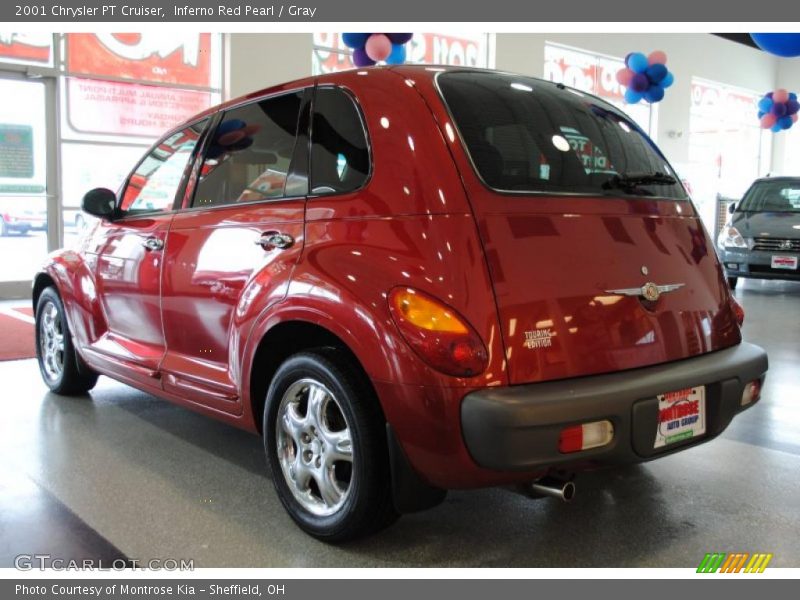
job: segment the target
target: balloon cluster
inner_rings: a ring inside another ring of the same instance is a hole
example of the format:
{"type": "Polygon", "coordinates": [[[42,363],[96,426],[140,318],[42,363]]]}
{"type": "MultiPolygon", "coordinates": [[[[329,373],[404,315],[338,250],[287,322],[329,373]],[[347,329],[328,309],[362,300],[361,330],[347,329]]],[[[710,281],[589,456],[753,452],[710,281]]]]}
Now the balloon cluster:
{"type": "Polygon", "coordinates": [[[406,59],[406,49],[405,44],[412,39],[413,33],[343,33],[343,43],[353,50],[353,62],[356,67],[364,67],[373,65],[383,60],[388,64],[403,64],[406,59]]]}
{"type": "Polygon", "coordinates": [[[795,57],[800,56],[800,33],[751,33],[750,35],[754,42],[763,50],[781,57],[795,57]]]}
{"type": "Polygon", "coordinates": [[[617,71],[616,78],[619,83],[627,88],[625,94],[625,101],[630,104],[635,104],[643,99],[650,103],[655,103],[661,101],[665,94],[664,90],[674,83],[674,75],[666,68],[667,55],[662,51],[654,51],[647,55],[637,52],[628,54],[625,59],[626,67],[617,71]]]}
{"type": "Polygon", "coordinates": [[[798,119],[798,111],[800,111],[800,104],[796,93],[790,93],[784,89],[779,89],[768,93],[758,102],[758,115],[762,129],[771,129],[774,133],[791,128],[798,119]]]}

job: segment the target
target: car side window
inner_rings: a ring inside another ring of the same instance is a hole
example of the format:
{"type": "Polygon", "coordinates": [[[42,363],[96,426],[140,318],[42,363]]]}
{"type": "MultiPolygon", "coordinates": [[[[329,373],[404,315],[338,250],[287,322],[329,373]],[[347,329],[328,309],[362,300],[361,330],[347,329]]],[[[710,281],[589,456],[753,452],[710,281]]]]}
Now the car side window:
{"type": "Polygon", "coordinates": [[[313,107],[311,163],[311,193],[316,194],[345,193],[354,191],[363,186],[369,176],[370,168],[369,148],[363,123],[357,107],[353,99],[343,89],[332,87],[321,87],[316,90],[313,107]]]}
{"type": "Polygon", "coordinates": [[[266,99],[227,111],[210,140],[192,203],[193,208],[285,198],[287,179],[291,170],[297,135],[298,122],[304,93],[300,91],[266,99]]]}
{"type": "Polygon", "coordinates": [[[172,209],[175,197],[181,186],[196,145],[210,119],[205,119],[162,140],[139,164],[128,179],[120,200],[119,209],[122,214],[132,214],[168,211],[172,209]]]}

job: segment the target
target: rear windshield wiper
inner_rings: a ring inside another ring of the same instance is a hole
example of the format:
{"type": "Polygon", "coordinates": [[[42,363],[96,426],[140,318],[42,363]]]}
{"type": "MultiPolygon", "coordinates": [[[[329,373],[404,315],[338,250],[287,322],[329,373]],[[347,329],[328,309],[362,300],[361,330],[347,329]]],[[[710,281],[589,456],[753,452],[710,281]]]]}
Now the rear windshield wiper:
{"type": "Polygon", "coordinates": [[[659,172],[651,173],[633,173],[625,175],[615,175],[602,184],[602,189],[631,189],[643,185],[673,185],[677,183],[677,179],[670,175],[659,172]]]}

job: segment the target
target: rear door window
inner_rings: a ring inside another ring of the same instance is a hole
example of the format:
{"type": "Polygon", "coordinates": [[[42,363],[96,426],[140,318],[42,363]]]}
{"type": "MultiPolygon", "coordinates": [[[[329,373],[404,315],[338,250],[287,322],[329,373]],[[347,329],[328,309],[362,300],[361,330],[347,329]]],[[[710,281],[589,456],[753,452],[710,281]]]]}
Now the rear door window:
{"type": "MultiPolygon", "coordinates": [[[[226,111],[208,144],[192,206],[203,207],[280,199],[286,196],[286,184],[290,174],[297,141],[297,131],[303,98],[303,92],[299,91],[265,99],[226,111]]],[[[294,191],[302,196],[306,190],[294,191]]]]}
{"type": "Polygon", "coordinates": [[[553,192],[616,195],[623,194],[678,199],[686,199],[686,194],[677,177],[653,143],[630,118],[614,107],[590,95],[555,84],[531,78],[499,73],[457,71],[440,74],[437,80],[440,90],[477,172],[486,185],[498,191],[523,193],[534,192],[553,192]]]}
{"type": "Polygon", "coordinates": [[[319,87],[316,92],[313,104],[311,162],[311,193],[320,195],[352,192],[363,186],[369,177],[370,169],[370,155],[365,129],[358,108],[349,94],[340,88],[332,87],[319,87]]]}

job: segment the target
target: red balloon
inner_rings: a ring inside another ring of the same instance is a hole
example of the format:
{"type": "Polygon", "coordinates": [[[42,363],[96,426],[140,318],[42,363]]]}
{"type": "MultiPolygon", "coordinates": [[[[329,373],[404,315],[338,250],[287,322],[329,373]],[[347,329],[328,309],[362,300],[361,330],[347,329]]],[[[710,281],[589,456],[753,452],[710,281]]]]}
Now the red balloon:
{"type": "Polygon", "coordinates": [[[391,54],[392,48],[391,40],[384,34],[380,33],[373,33],[368,39],[365,46],[365,50],[368,57],[376,62],[385,60],[391,54]]]}
{"type": "Polygon", "coordinates": [[[777,121],[777,117],[771,113],[767,113],[761,118],[760,122],[762,128],[766,129],[770,129],[775,125],[777,121]]]}
{"type": "Polygon", "coordinates": [[[661,64],[665,64],[667,61],[667,57],[665,52],[658,50],[651,52],[648,56],[648,65],[661,64]]]}
{"type": "Polygon", "coordinates": [[[624,68],[617,71],[616,76],[616,80],[622,85],[628,87],[630,82],[634,75],[634,72],[628,68],[624,68]]]}
{"type": "Polygon", "coordinates": [[[783,89],[776,89],[773,94],[773,101],[776,103],[786,103],[789,99],[789,94],[787,90],[783,89]]]}

